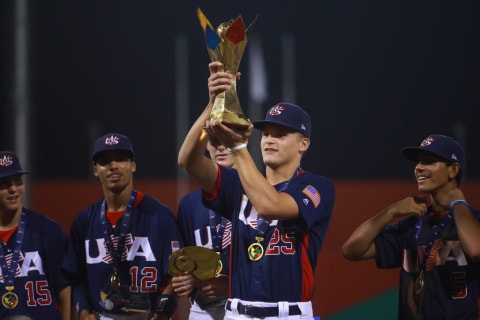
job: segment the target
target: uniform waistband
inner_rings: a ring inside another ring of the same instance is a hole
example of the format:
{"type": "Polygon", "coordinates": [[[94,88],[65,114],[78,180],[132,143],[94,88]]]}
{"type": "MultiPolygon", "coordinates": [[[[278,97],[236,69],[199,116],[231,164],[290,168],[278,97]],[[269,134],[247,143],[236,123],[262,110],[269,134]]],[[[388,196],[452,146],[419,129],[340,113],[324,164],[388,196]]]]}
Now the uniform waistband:
{"type": "Polygon", "coordinates": [[[124,314],[118,314],[100,313],[102,314],[98,314],[98,319],[101,320],[142,320],[149,319],[148,315],[145,313],[124,314]]]}
{"type": "Polygon", "coordinates": [[[300,308],[297,303],[293,303],[283,302],[276,304],[269,303],[264,306],[251,304],[245,301],[240,301],[237,299],[229,299],[226,304],[226,310],[234,312],[256,318],[276,317],[281,315],[281,313],[286,313],[288,307],[288,315],[301,315],[302,313],[300,308]]]}

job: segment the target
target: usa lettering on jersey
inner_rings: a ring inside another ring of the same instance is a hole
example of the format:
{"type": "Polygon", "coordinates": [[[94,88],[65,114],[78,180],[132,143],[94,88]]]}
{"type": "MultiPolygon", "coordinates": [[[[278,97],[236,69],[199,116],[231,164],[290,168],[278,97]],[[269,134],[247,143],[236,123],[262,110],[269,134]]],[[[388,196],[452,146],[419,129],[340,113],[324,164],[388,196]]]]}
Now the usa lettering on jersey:
{"type": "MultiPolygon", "coordinates": [[[[194,230],[195,245],[198,246],[213,249],[212,237],[211,230],[210,226],[206,226],[205,228],[201,228],[194,230]],[[206,236],[206,242],[203,240],[202,233],[203,229],[206,236]]],[[[222,249],[223,249],[229,246],[231,242],[231,233],[232,225],[231,221],[227,221],[222,237],[222,249]]],[[[218,231],[221,225],[216,225],[217,231],[218,231]]]]}
{"type": "MultiPolygon", "coordinates": [[[[133,261],[137,257],[141,257],[145,259],[145,261],[157,261],[157,260],[152,250],[148,237],[133,237],[130,233],[126,237],[124,249],[122,253],[122,261],[133,261]]],[[[104,238],[99,238],[92,240],[85,240],[86,260],[87,264],[108,263],[113,263],[113,258],[107,250],[104,238]],[[91,246],[91,242],[95,242],[95,250],[90,250],[91,246]]],[[[118,242],[119,236],[112,236],[112,241],[115,246],[118,242]]]]}
{"type": "MultiPolygon", "coordinates": [[[[442,267],[451,264],[460,267],[467,266],[468,264],[467,259],[459,241],[457,239],[456,241],[437,239],[433,244],[426,261],[426,270],[429,271],[436,267],[442,267]]],[[[452,299],[461,299],[467,297],[467,276],[466,271],[458,269],[458,270],[450,272],[450,285],[451,283],[450,295],[452,299]]],[[[422,260],[427,246],[423,245],[417,247],[418,257],[415,257],[410,251],[404,250],[403,267],[408,273],[418,272],[418,266],[417,262],[422,260]]]]}
{"type": "MultiPolygon", "coordinates": [[[[43,275],[45,274],[43,268],[43,264],[42,259],[38,251],[33,251],[29,252],[22,253],[21,251],[18,263],[15,277],[28,277],[29,272],[38,272],[38,274],[43,275]]],[[[13,253],[5,255],[7,265],[11,264],[13,253]]],[[[4,283],[4,276],[2,271],[0,267],[0,281],[4,283]]]]}

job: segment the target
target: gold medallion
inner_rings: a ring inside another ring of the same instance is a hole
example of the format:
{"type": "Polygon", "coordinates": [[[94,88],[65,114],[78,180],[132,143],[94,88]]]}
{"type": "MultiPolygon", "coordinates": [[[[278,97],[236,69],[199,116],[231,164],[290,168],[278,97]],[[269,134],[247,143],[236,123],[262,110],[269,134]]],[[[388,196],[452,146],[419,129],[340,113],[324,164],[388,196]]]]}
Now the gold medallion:
{"type": "Polygon", "coordinates": [[[121,282],[120,277],[117,271],[115,271],[112,275],[110,279],[111,287],[112,289],[117,290],[120,288],[121,282]]]}
{"type": "Polygon", "coordinates": [[[424,285],[424,278],[423,271],[420,271],[418,276],[417,277],[415,281],[415,285],[414,290],[415,290],[415,294],[417,294],[417,295],[421,293],[424,285]]]}
{"type": "Polygon", "coordinates": [[[248,248],[248,255],[251,261],[257,261],[259,260],[263,257],[264,253],[264,249],[261,243],[259,242],[255,242],[257,243],[252,243],[248,248]]]}
{"type": "Polygon", "coordinates": [[[221,272],[223,268],[223,264],[221,260],[219,259],[217,263],[217,266],[215,271],[215,275],[218,276],[221,272]]]}
{"type": "Polygon", "coordinates": [[[4,293],[2,297],[2,305],[7,309],[13,309],[18,305],[19,299],[17,294],[15,294],[12,290],[15,288],[12,286],[8,286],[5,288],[9,291],[5,293],[4,293]]]}

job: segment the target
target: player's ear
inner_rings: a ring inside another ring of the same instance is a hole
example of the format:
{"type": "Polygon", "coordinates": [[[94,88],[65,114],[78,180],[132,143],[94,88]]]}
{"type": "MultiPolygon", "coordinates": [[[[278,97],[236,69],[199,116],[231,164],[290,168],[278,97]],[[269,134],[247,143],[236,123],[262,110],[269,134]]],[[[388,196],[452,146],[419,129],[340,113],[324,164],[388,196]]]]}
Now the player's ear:
{"type": "Polygon", "coordinates": [[[449,179],[451,180],[455,179],[458,174],[460,170],[460,164],[456,162],[453,163],[447,167],[448,171],[449,179]]]}
{"type": "Polygon", "coordinates": [[[98,177],[98,172],[97,167],[95,162],[93,165],[93,166],[92,170],[95,177],[98,177]]]}
{"type": "Polygon", "coordinates": [[[131,172],[134,173],[136,172],[136,162],[132,160],[131,163],[131,172]]]}
{"type": "Polygon", "coordinates": [[[310,143],[310,139],[300,134],[301,138],[300,137],[300,142],[299,151],[303,153],[309,148],[310,143]]]}

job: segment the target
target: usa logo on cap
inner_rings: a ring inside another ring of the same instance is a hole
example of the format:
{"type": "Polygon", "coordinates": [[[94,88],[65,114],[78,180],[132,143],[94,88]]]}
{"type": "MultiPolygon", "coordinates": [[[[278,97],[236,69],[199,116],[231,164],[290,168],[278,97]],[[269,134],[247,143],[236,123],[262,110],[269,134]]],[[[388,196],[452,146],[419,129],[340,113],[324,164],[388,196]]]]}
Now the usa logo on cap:
{"type": "Polygon", "coordinates": [[[269,112],[269,115],[273,115],[272,116],[276,115],[280,115],[285,108],[286,107],[284,107],[280,105],[275,105],[277,106],[272,107],[269,112]]]}
{"type": "Polygon", "coordinates": [[[9,151],[0,151],[0,178],[3,178],[16,175],[26,174],[29,172],[22,169],[20,162],[17,155],[13,152],[9,151]]]}
{"type": "Polygon", "coordinates": [[[114,135],[112,135],[110,136],[105,138],[105,144],[108,145],[112,146],[113,145],[117,145],[119,142],[119,137],[114,135]]]}
{"type": "Polygon", "coordinates": [[[13,164],[13,160],[11,156],[6,154],[4,154],[2,158],[0,160],[0,166],[3,167],[7,167],[12,165],[13,164]]]}

